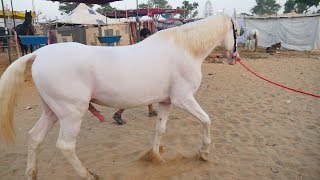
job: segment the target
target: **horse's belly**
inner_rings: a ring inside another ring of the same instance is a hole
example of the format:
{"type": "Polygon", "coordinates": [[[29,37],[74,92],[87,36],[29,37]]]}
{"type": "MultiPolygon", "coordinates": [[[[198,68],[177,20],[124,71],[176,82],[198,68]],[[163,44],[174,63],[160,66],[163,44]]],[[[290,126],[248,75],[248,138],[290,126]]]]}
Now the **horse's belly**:
{"type": "Polygon", "coordinates": [[[92,98],[92,102],[102,105],[110,107],[121,108],[133,108],[139,106],[153,103],[162,101],[169,97],[169,91],[168,86],[164,85],[160,85],[154,86],[156,85],[151,84],[144,86],[140,85],[134,86],[117,85],[117,83],[109,86],[102,89],[97,89],[92,98]]]}

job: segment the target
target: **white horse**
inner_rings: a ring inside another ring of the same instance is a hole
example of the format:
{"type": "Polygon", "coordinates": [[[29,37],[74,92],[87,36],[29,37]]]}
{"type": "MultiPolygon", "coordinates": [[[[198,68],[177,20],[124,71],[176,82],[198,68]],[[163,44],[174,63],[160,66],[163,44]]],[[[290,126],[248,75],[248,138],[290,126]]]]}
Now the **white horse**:
{"type": "Polygon", "coordinates": [[[13,142],[15,137],[12,122],[17,93],[23,83],[26,63],[34,60],[32,67],[32,77],[41,98],[43,113],[37,123],[29,132],[28,155],[26,173],[29,179],[35,179],[37,175],[37,158],[40,145],[48,131],[59,121],[60,125],[60,131],[56,145],[62,152],[64,156],[80,176],[87,179],[95,179],[98,177],[90,172],[81,162],[75,153],[76,139],[79,132],[83,116],[87,110],[90,102],[114,108],[131,108],[158,102],[159,106],[153,146],[150,153],[157,161],[164,161],[159,153],[160,140],[165,131],[168,114],[172,105],[182,109],[199,119],[203,126],[203,135],[202,146],[200,150],[200,158],[207,161],[211,142],[210,133],[210,119],[195,100],[194,95],[200,85],[202,77],[201,70],[201,65],[203,61],[215,47],[219,45],[227,48],[228,64],[234,64],[238,55],[236,48],[236,38],[238,34],[235,13],[232,17],[221,15],[213,16],[202,20],[158,32],[142,42],[131,46],[113,47],[89,46],[76,43],[64,43],[48,45],[17,60],[9,66],[2,76],[0,82],[0,135],[8,141],[13,142]]]}
{"type": "Polygon", "coordinates": [[[259,31],[257,29],[253,29],[246,27],[242,27],[243,31],[244,31],[243,33],[245,41],[245,49],[247,49],[251,50],[256,51],[257,47],[258,47],[258,43],[259,31]],[[252,43],[254,40],[254,48],[252,47],[252,43]]]}

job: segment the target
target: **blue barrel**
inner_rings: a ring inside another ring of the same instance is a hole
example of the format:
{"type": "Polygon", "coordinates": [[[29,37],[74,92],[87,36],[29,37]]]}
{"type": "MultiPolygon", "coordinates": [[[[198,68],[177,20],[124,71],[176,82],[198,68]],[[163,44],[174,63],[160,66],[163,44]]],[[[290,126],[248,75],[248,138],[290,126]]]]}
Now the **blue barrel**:
{"type": "Polygon", "coordinates": [[[46,45],[48,42],[48,36],[23,36],[19,35],[19,39],[20,38],[22,44],[27,45],[46,45]]]}
{"type": "Polygon", "coordinates": [[[113,43],[118,43],[120,41],[121,37],[122,36],[99,36],[97,37],[100,43],[107,43],[109,45],[113,43]]]}

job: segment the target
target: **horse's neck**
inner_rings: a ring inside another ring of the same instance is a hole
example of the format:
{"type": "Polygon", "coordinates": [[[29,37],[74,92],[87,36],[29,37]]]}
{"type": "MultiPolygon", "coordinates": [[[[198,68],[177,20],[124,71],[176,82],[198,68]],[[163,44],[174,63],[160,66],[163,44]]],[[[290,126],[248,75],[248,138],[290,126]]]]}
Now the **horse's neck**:
{"type": "Polygon", "coordinates": [[[165,38],[173,39],[174,43],[181,48],[185,49],[193,58],[203,60],[207,57],[214,48],[221,43],[227,32],[226,17],[221,19],[207,19],[188,25],[181,27],[173,28],[163,33],[165,38]]]}
{"type": "Polygon", "coordinates": [[[23,35],[34,35],[34,30],[33,26],[29,26],[25,23],[23,23],[22,26],[23,35]]]}

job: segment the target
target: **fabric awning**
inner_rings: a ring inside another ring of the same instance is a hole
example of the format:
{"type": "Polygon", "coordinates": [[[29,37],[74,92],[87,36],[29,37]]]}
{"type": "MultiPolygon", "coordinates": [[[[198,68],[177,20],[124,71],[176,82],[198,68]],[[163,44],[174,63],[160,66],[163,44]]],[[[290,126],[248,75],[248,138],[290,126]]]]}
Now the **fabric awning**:
{"type": "MultiPolygon", "coordinates": [[[[6,10],[4,15],[2,10],[1,12],[0,10],[0,18],[3,18],[5,14],[6,17],[10,16],[8,17],[12,18],[14,17],[16,19],[25,19],[25,12],[21,11],[12,11],[14,12],[10,11],[8,14],[8,10],[7,12],[6,10]]],[[[33,19],[35,16],[36,18],[36,15],[34,11],[32,14],[33,19]]]]}
{"type": "MultiPolygon", "coordinates": [[[[155,15],[156,14],[171,14],[171,13],[175,15],[177,13],[182,13],[185,11],[182,9],[171,9],[153,8],[145,9],[147,8],[143,9],[138,9],[138,16],[149,16],[151,17],[155,15]]],[[[118,18],[135,17],[137,14],[137,10],[135,9],[131,10],[118,10],[111,12],[107,13],[106,16],[112,18],[118,18]]]]}

